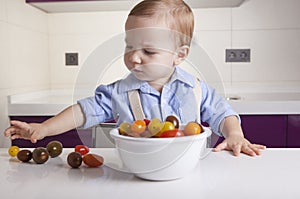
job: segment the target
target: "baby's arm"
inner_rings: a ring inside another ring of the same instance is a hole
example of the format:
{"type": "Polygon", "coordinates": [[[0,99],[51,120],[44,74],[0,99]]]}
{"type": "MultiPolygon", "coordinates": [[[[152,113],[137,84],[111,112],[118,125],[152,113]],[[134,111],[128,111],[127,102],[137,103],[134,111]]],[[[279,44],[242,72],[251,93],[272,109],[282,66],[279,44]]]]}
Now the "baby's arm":
{"type": "Polygon", "coordinates": [[[11,126],[5,130],[4,135],[12,139],[21,138],[31,140],[32,143],[36,143],[38,140],[42,139],[47,136],[57,135],[67,131],[83,125],[85,120],[85,117],[81,109],[80,105],[75,104],[67,108],[57,115],[47,120],[42,123],[29,123],[18,121],[11,121],[11,126]]]}
{"type": "Polygon", "coordinates": [[[236,116],[229,116],[224,119],[221,126],[220,130],[226,139],[213,150],[215,151],[228,150],[232,150],[234,155],[238,156],[241,152],[247,154],[251,156],[260,155],[260,150],[266,148],[266,146],[257,144],[252,144],[246,139],[244,137],[239,121],[236,116]]]}

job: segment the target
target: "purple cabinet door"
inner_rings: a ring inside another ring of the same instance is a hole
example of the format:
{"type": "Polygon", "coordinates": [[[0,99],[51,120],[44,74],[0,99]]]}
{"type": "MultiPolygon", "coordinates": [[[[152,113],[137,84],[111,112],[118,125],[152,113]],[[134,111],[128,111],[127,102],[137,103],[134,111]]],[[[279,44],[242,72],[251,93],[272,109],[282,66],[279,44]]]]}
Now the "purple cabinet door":
{"type": "Polygon", "coordinates": [[[287,147],[295,147],[299,148],[300,146],[300,115],[289,115],[288,118],[288,122],[287,139],[287,147]]]}
{"type": "Polygon", "coordinates": [[[243,115],[241,116],[242,124],[242,128],[244,132],[245,136],[250,142],[259,144],[263,144],[267,146],[268,147],[286,147],[286,132],[287,116],[285,115],[243,115]]]}
{"type": "MultiPolygon", "coordinates": [[[[267,146],[272,148],[279,147],[279,148],[286,147],[287,139],[286,141],[287,115],[240,115],[242,121],[241,125],[245,136],[250,142],[259,144],[263,144],[267,146]]],[[[213,134],[211,143],[214,147],[218,144],[222,142],[224,139],[213,134]]],[[[300,131],[299,132],[298,136],[300,139],[300,131]]]]}
{"type": "MultiPolygon", "coordinates": [[[[12,140],[12,145],[18,146],[24,148],[29,148],[44,147],[51,141],[55,140],[60,141],[63,145],[64,147],[69,148],[76,147],[74,146],[83,144],[86,145],[90,147],[92,146],[92,132],[90,129],[77,131],[76,128],[65,133],[58,135],[46,137],[42,140],[38,140],[35,144],[31,143],[31,141],[22,139],[18,139],[12,140]]],[[[46,120],[52,116],[11,116],[10,119],[13,120],[17,120],[32,123],[40,123],[46,120]]]]}

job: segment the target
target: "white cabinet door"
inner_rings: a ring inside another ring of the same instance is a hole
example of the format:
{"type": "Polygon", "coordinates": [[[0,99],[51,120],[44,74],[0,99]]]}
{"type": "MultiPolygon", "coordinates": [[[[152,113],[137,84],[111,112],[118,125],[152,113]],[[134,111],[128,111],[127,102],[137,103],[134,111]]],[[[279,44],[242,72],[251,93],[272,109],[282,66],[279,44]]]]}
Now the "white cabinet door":
{"type": "Polygon", "coordinates": [[[93,147],[100,148],[113,148],[114,146],[114,141],[111,137],[109,133],[113,128],[116,128],[116,124],[114,123],[104,123],[97,126],[93,127],[93,147]]]}

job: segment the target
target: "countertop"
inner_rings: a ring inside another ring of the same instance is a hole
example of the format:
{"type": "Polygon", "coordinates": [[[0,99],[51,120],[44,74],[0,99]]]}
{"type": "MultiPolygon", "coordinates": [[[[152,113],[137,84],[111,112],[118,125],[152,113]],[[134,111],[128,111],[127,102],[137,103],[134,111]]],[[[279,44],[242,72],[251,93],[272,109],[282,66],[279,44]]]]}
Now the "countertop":
{"type": "Polygon", "coordinates": [[[284,198],[293,199],[300,198],[299,180],[300,178],[300,149],[266,149],[261,156],[251,157],[242,154],[237,157],[233,156],[230,152],[226,151],[210,153],[205,159],[200,160],[198,165],[191,174],[179,180],[158,182],[142,180],[129,173],[125,173],[111,168],[119,168],[121,164],[114,148],[91,148],[91,152],[104,156],[105,163],[102,167],[96,168],[89,168],[83,165],[78,169],[71,169],[66,162],[67,156],[74,149],[64,149],[63,154],[56,158],[49,159],[45,164],[26,163],[22,163],[9,156],[6,148],[1,148],[0,153],[0,190],[1,198],[9,199],[16,198],[41,198],[45,199],[62,198],[80,199],[85,198],[94,199],[92,198],[129,199],[140,198],[144,199],[165,198],[179,199],[186,198],[191,199],[196,198],[215,199],[219,198],[226,199],[239,198],[248,199],[280,199],[284,198]]]}
{"type": "MultiPolygon", "coordinates": [[[[292,91],[284,91],[268,92],[260,91],[255,93],[251,92],[242,92],[232,91],[227,94],[226,98],[238,98],[238,100],[228,100],[228,102],[238,114],[254,115],[265,114],[300,114],[300,90],[294,90],[292,91]]],[[[70,105],[74,103],[79,99],[93,95],[93,93],[81,93],[75,97],[70,90],[45,90],[41,91],[8,96],[8,115],[13,116],[26,116],[47,115],[45,116],[55,115],[70,105]]]]}

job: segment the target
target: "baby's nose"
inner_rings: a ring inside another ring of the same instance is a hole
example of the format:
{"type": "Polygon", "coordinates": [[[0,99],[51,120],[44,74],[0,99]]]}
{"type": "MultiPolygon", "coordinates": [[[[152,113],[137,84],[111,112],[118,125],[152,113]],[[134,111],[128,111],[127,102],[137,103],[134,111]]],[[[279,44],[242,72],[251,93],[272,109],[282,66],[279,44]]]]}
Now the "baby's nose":
{"type": "Polygon", "coordinates": [[[138,51],[136,50],[134,51],[132,51],[130,55],[129,60],[133,63],[141,63],[141,59],[138,51]]]}

